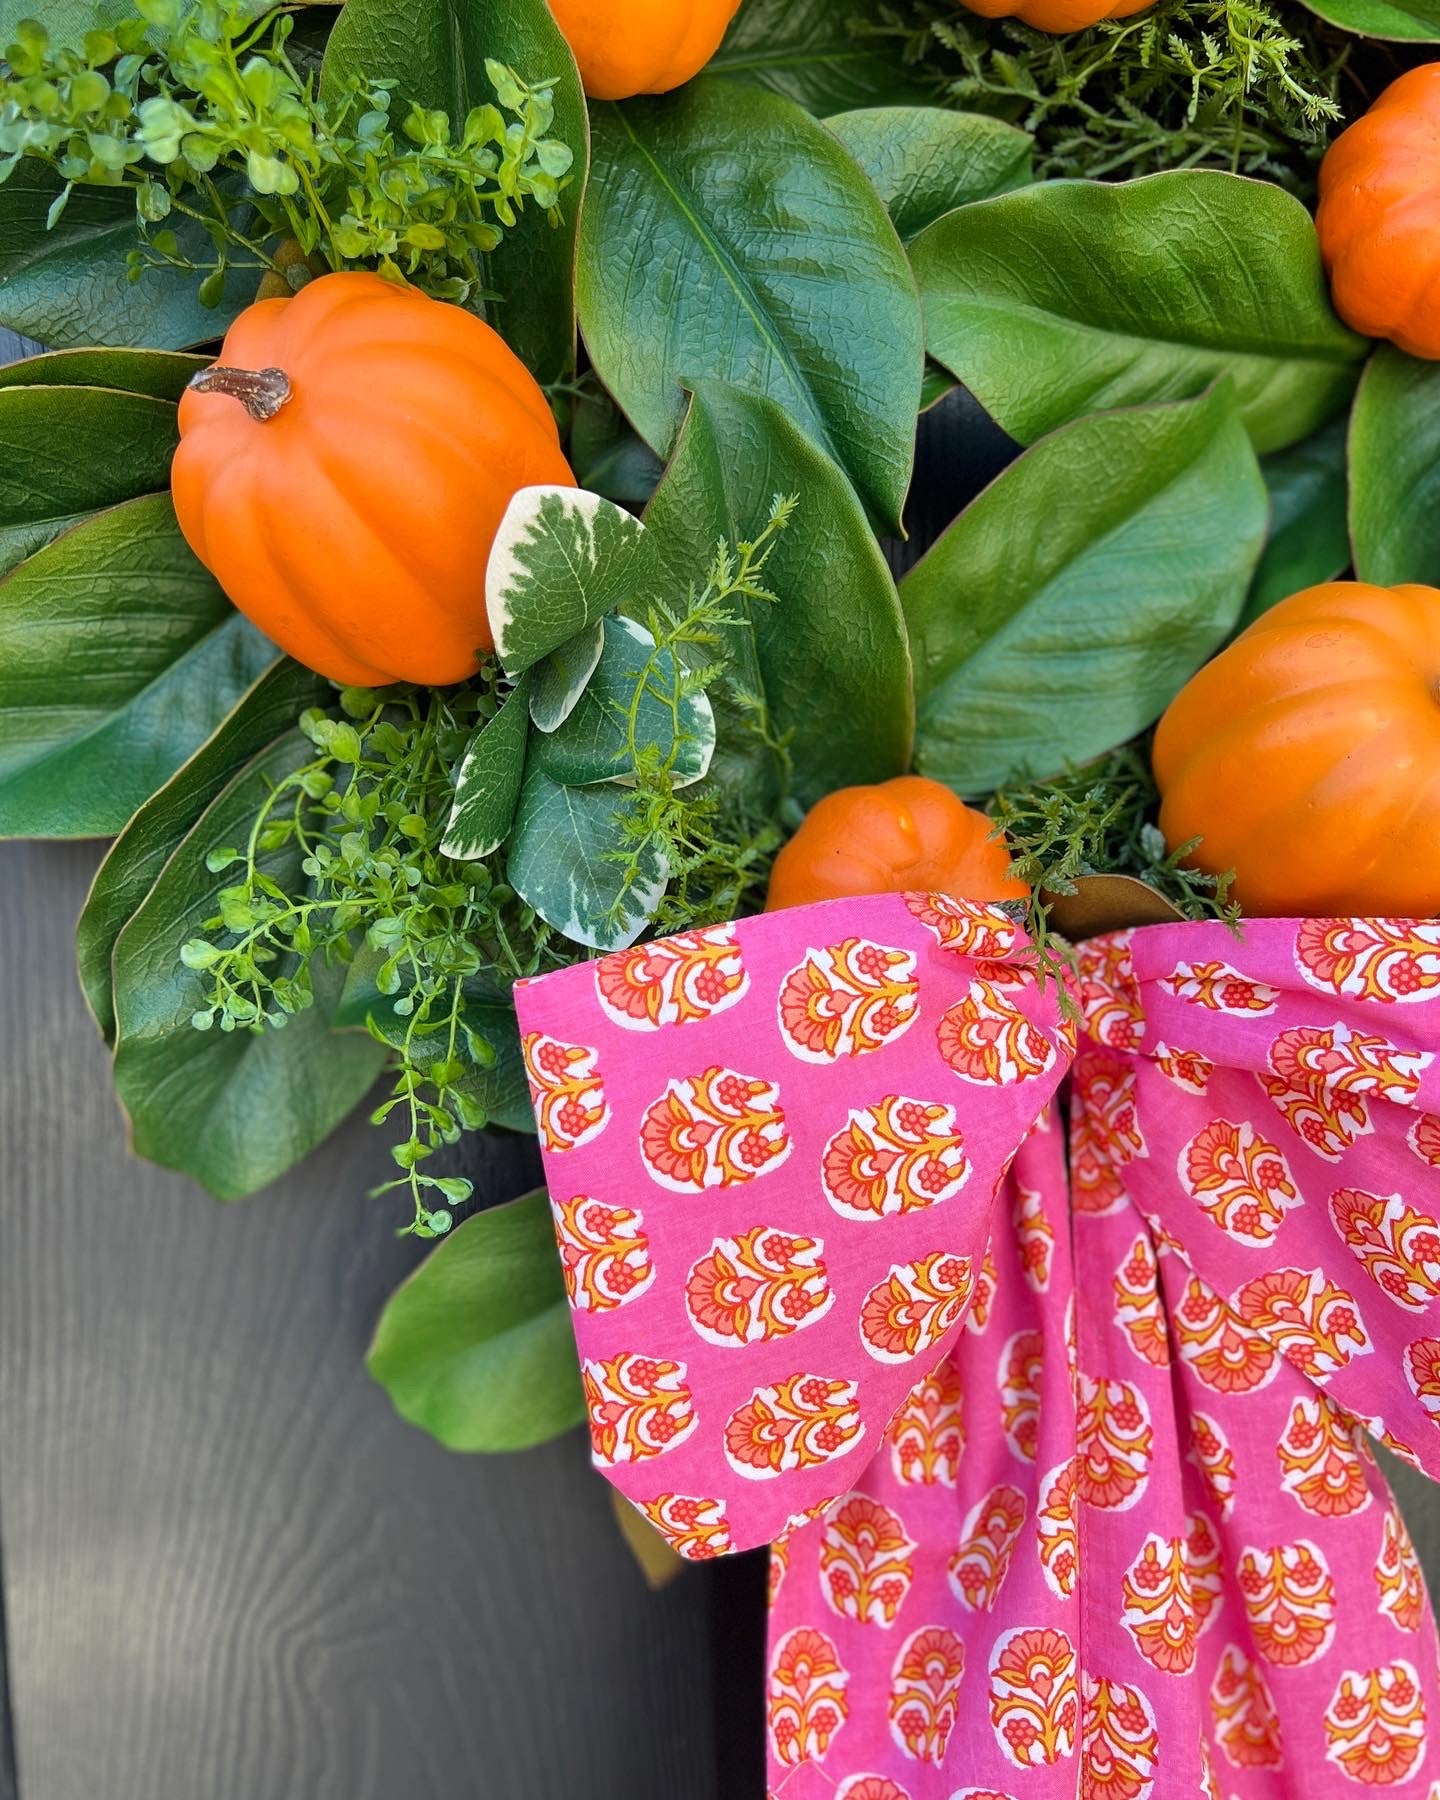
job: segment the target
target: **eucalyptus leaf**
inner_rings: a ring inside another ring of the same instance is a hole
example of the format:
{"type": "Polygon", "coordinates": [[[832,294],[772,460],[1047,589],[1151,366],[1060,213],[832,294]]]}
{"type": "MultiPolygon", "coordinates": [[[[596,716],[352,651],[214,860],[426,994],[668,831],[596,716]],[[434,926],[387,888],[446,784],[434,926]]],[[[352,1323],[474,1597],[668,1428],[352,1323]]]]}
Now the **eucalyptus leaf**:
{"type": "Polygon", "coordinates": [[[528,729],[528,701],[529,675],[523,675],[492,718],[478,727],[465,751],[457,774],[455,797],[441,849],[444,855],[459,860],[474,860],[491,854],[504,842],[514,818],[524,772],[528,729]]]}
{"type": "MultiPolygon", "coordinates": [[[[0,389],[11,387],[65,387],[110,389],[177,403],[193,376],[209,366],[210,358],[187,353],[144,349],[84,348],[42,353],[0,367],[0,389]]],[[[83,449],[84,445],[71,445],[72,449],[83,449]]]]}
{"type": "MultiPolygon", "coordinates": [[[[233,776],[186,834],[116,941],[113,958],[116,1047],[113,1077],[139,1155],[192,1176],[220,1200],[238,1200],[276,1179],[322,1141],[365,1095],[382,1070],[388,1052],[366,1036],[331,1033],[331,1017],[343,984],[343,971],[318,958],[314,967],[315,1005],[263,1033],[196,1029],[190,1020],[205,1001],[204,978],[180,963],[181,945],[204,932],[232,875],[208,871],[205,858],[214,847],[243,840],[271,785],[306,762],[314,749],[298,729],[292,729],[233,776]]],[[[297,885],[300,851],[294,843],[263,857],[262,868],[289,889],[297,885]]]]}
{"type": "Polygon", "coordinates": [[[911,474],[923,362],[921,323],[914,285],[901,245],[876,192],[833,136],[794,104],[761,90],[704,78],[667,97],[597,105],[593,110],[594,176],[582,219],[578,293],[583,334],[598,374],[657,455],[668,455],[683,416],[682,384],[715,378],[777,401],[804,432],[847,470],[875,519],[896,528],[911,474]]]}
{"type": "Polygon", "coordinates": [[[527,671],[530,676],[530,712],[532,721],[541,732],[553,732],[564,723],[578,702],[600,659],[604,645],[604,621],[600,618],[574,635],[527,671]]]}
{"type": "Polygon", "coordinates": [[[1022,455],[977,498],[901,585],[901,596],[915,651],[918,718],[916,768],[976,797],[1014,779],[1046,776],[1124,742],[1152,723],[1187,679],[1226,638],[1239,616],[1264,539],[1267,506],[1263,479],[1227,383],[1197,400],[1102,414],[1067,426],[1022,455]]]}
{"type": "MultiPolygon", "coordinates": [[[[777,403],[709,381],[697,384],[674,457],[646,516],[650,542],[673,592],[683,592],[719,544],[754,539],[764,526],[776,494],[800,497],[793,521],[776,541],[762,577],[778,603],[750,606],[750,628],[731,632],[729,645],[743,687],[766,702],[772,734],[788,739],[796,795],[806,806],[835,787],[883,780],[909,767],[914,717],[909,653],[894,582],[853,490],[837,467],[806,438],[777,403]]],[[[723,723],[712,778],[750,788],[757,774],[743,759],[737,764],[723,723]]]]}
{"type": "Polygon", "coordinates": [[[82,988],[102,1036],[112,1045],[115,1034],[112,959],[117,936],[146,897],[165,863],[226,782],[251,758],[288,730],[307,707],[320,703],[329,693],[327,682],[284,657],[273,664],[245,694],[205,743],[139,810],[122,831],[99,868],[77,925],[77,961],[82,988]]]}
{"type": "Polygon", "coordinates": [[[909,244],[921,231],[954,208],[1031,184],[1033,137],[1014,126],[985,114],[959,112],[932,106],[872,107],[836,115],[826,122],[875,185],[902,239],[909,244]]]}
{"type": "Polygon", "coordinates": [[[911,251],[924,302],[928,352],[968,387],[1001,428],[1024,444],[1088,412],[1193,396],[1227,373],[1235,385],[1244,420],[1258,452],[1273,451],[1305,438],[1345,405],[1354,388],[1367,343],[1341,325],[1330,307],[1313,221],[1299,201],[1272,184],[1222,172],[1186,170],[1115,183],[1052,181],[958,209],[921,233],[911,251]]]}
{"type": "Polygon", "coordinates": [[[1440,4],[1435,0],[1303,0],[1309,9],[1321,18],[1345,31],[1367,38],[1404,42],[1440,42],[1440,4]]]}
{"type": "Polygon", "coordinates": [[[1346,420],[1342,416],[1299,445],[1262,459],[1261,468],[1270,498],[1271,515],[1269,536],[1239,625],[1241,629],[1288,595],[1339,575],[1351,561],[1346,522],[1346,420]]]}
{"type": "Polygon", "coordinates": [[[347,79],[395,78],[392,118],[402,124],[412,102],[445,112],[457,133],[473,107],[495,102],[485,63],[498,60],[531,84],[554,81],[555,119],[551,133],[574,153],[570,180],[560,197],[558,224],[532,204],[506,232],[499,248],[480,258],[484,286],[497,298],[483,303],[486,316],[542,382],[568,375],[575,363],[574,265],[577,221],[585,182],[588,148],[586,106],[574,60],[544,0],[380,0],[347,0],[329,37],[323,61],[321,96],[333,98],[347,79]]]}
{"type": "Polygon", "coordinates": [[[669,874],[662,855],[652,842],[637,845],[633,872],[627,861],[632,846],[623,826],[636,807],[633,793],[614,784],[573,788],[551,780],[540,768],[528,768],[509,845],[507,876],[513,889],[549,924],[572,942],[607,952],[633,943],[653,920],[664,894],[669,874]]]}
{"type": "Polygon", "coordinates": [[[934,92],[933,76],[922,66],[908,66],[903,59],[892,7],[884,0],[745,0],[708,71],[779,93],[821,116],[863,105],[898,104],[929,98],[934,92]]]}
{"type": "Polygon", "coordinates": [[[636,703],[635,744],[656,752],[678,788],[693,784],[708,773],[716,742],[715,715],[705,693],[684,693],[685,670],[673,649],[658,653],[653,635],[632,619],[612,616],[603,621],[604,651],[578,705],[555,733],[537,739],[533,753],[536,765],[554,781],[573,786],[615,781],[634,786],[637,768],[629,752],[629,709],[636,703]],[[635,699],[643,674],[644,686],[635,699]]]}
{"type": "Polygon", "coordinates": [[[1440,364],[1414,359],[1390,346],[1382,346],[1367,366],[1352,414],[1349,444],[1350,485],[1349,518],[1355,573],[1362,580],[1383,585],[1418,583],[1440,586],[1440,364]]]}
{"type": "Polygon", "coordinates": [[[203,742],[274,658],[276,651],[230,604],[181,538],[168,494],[133,499],[87,519],[26,560],[0,582],[0,836],[112,836],[203,742]]]}
{"type": "Polygon", "coordinates": [[[472,1216],[444,1238],[387,1303],[368,1356],[369,1372],[386,1391],[400,1415],[452,1450],[478,1452],[516,1451],[542,1443],[582,1423],[585,1413],[582,1384],[548,1198],[541,1190],[472,1216]]]}

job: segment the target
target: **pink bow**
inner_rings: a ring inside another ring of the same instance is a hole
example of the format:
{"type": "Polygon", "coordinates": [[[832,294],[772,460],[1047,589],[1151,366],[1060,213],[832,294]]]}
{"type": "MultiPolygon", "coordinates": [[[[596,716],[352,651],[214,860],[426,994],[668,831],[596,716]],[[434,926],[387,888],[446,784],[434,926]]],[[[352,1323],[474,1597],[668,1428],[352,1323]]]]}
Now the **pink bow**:
{"type": "Polygon", "coordinates": [[[788,1800],[1269,1800],[1391,1789],[1419,1800],[1440,1796],[1440,1708],[1434,1629],[1416,1559],[1365,1434],[1440,1478],[1440,925],[1368,919],[1252,922],[1240,942],[1219,925],[1156,926],[1095,940],[1081,951],[1081,1043],[1005,912],[924,894],[808,906],[649,944],[521,985],[517,999],[600,1468],[685,1555],[700,1558],[774,1541],[768,1712],[774,1791],[788,1800]],[[1069,1169],[1053,1098],[1069,1070],[1069,1169]]]}

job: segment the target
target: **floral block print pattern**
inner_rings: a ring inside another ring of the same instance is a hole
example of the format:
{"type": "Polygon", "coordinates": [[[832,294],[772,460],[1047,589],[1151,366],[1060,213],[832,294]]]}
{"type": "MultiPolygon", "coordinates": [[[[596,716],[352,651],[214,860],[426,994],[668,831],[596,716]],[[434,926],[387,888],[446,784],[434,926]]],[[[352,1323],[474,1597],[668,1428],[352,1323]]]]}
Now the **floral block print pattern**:
{"type": "Polygon", "coordinates": [[[1430,1800],[1440,1793],[1435,1635],[1418,1563],[1369,1450],[1371,1438],[1440,1477],[1440,925],[1345,919],[1139,929],[1084,945],[1074,986],[1078,1039],[1005,910],[914,894],[839,901],[738,922],[520,984],[517,997],[598,1465],[685,1556],[701,1559],[772,1543],[767,1719],[776,1800],[1336,1800],[1365,1791],[1430,1800]],[[1068,1144],[1049,1103],[1068,1077],[1068,1144]]]}

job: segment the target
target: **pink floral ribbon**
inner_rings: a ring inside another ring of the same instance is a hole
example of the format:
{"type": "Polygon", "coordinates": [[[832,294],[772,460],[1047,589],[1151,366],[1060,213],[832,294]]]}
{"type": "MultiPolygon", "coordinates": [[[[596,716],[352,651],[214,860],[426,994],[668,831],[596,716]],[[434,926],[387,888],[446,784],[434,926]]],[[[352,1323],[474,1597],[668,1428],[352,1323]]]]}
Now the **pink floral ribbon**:
{"type": "Polygon", "coordinates": [[[820,904],[687,934],[521,984],[517,1002],[581,1359],[596,1463],[685,1556],[700,1558],[774,1542],[767,1698],[773,1793],[787,1800],[1267,1800],[1385,1791],[1440,1800],[1440,1706],[1434,1625],[1408,1534],[1369,1452],[1367,1433],[1440,1479],[1440,924],[1340,919],[1251,923],[1241,942],[1219,925],[1156,926],[1092,941],[1081,952],[1081,1036],[1027,962],[1028,942],[1003,912],[927,894],[820,904]],[[1055,1097],[1068,1072],[1068,1154],[1055,1097]]]}

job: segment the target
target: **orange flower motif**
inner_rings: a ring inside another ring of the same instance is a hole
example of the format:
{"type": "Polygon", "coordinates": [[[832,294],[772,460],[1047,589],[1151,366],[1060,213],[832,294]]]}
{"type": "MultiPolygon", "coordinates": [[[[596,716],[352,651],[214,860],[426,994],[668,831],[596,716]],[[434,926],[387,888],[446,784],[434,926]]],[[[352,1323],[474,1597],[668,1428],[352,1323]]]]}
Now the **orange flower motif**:
{"type": "Polygon", "coordinates": [[[1040,1509],[1037,1520],[1038,1555],[1047,1585],[1060,1598],[1070,1599],[1076,1591],[1079,1562],[1077,1460],[1072,1456],[1052,1470],[1041,1485],[1040,1509]]]}
{"type": "Polygon", "coordinates": [[[1412,1127],[1406,1141],[1417,1157],[1431,1167],[1440,1168],[1440,1114],[1423,1114],[1412,1127]]]}
{"type": "Polygon", "coordinates": [[[1072,1082],[1071,1165],[1074,1210],[1096,1216],[1114,1211],[1124,1202],[1125,1194],[1121,1172],[1131,1162],[1148,1154],[1137,1120],[1135,1099],[1136,1069],[1127,1059],[1104,1051],[1087,1051],[1076,1064],[1072,1082]]]}
{"type": "Polygon", "coordinates": [[[780,1030],[792,1054],[809,1063],[827,1064],[877,1050],[901,1037],[918,1016],[919,994],[915,954],[853,936],[833,946],[811,950],[783,979],[778,1001],[780,1030]]]}
{"type": "Polygon", "coordinates": [[[913,1556],[916,1546],[896,1512],[872,1498],[857,1493],[845,1501],[827,1522],[819,1555],[819,1584],[828,1604],[839,1616],[889,1629],[909,1592],[914,1573],[913,1556]]]}
{"type": "Polygon", "coordinates": [[[1418,1630],[1423,1618],[1425,1593],[1422,1570],[1406,1525],[1398,1510],[1392,1503],[1383,1516],[1381,1546],[1374,1573],[1379,1595],[1379,1612],[1387,1616],[1401,1632],[1412,1633],[1418,1630]]]}
{"type": "Polygon", "coordinates": [[[999,906],[966,901],[935,893],[909,893],[903,897],[910,913],[933,934],[942,948],[964,956],[985,960],[1003,960],[1013,955],[1020,944],[1021,934],[1018,924],[999,906]]]}
{"type": "Polygon", "coordinates": [[[723,1500],[662,1493],[652,1500],[639,1503],[641,1510],[675,1551],[687,1560],[698,1561],[710,1560],[731,1550],[732,1543],[723,1500]]]}
{"type": "Polygon", "coordinates": [[[1440,988],[1440,925],[1415,921],[1331,918],[1305,920],[1296,937],[1296,963],[1303,978],[1312,985],[1341,996],[1383,1003],[1423,1001],[1440,988]]]}
{"type": "Polygon", "coordinates": [[[1423,1311],[1440,1292],[1440,1223],[1434,1216],[1417,1211],[1401,1194],[1379,1195],[1348,1186],[1333,1193],[1329,1203],[1330,1217],[1340,1237],[1377,1285],[1396,1305],[1411,1311],[1423,1311]]]}
{"type": "Polygon", "coordinates": [[[628,1352],[603,1360],[585,1361],[582,1376],[595,1460],[606,1466],[642,1461],[674,1448],[694,1431],[697,1421],[683,1363],[628,1352]]]}
{"type": "Polygon", "coordinates": [[[1274,1011],[1280,996],[1279,989],[1244,975],[1223,961],[1214,960],[1195,963],[1181,962],[1162,983],[1177,997],[1212,1012],[1242,1017],[1264,1016],[1274,1011]]]}
{"type": "Polygon", "coordinates": [[[1077,970],[1080,1004],[1086,1033],[1097,1043],[1122,1052],[1134,1051],[1144,1039],[1145,1025],[1140,989],[1133,965],[1132,932],[1119,932],[1086,941],[1077,950],[1077,970]]]}
{"type": "Polygon", "coordinates": [[[1003,1348],[999,1369],[1003,1430],[1011,1450],[1020,1460],[1034,1462],[1037,1452],[1041,1383],[1044,1359],[1044,1339],[1039,1331],[1022,1331],[1012,1335],[1003,1348]]]}
{"type": "Polygon", "coordinates": [[[867,1352],[881,1362],[907,1362],[939,1342],[959,1321],[974,1289],[969,1258],[940,1251],[908,1264],[894,1266],[887,1279],[873,1288],[863,1303],[860,1321],[861,1336],[867,1352]]]}
{"type": "Polygon", "coordinates": [[[859,1774],[842,1783],[835,1800],[910,1800],[909,1794],[897,1783],[886,1777],[867,1774],[859,1774]]]}
{"type": "Polygon", "coordinates": [[[1408,1385],[1432,1421],[1440,1425],[1440,1338],[1420,1338],[1407,1345],[1403,1355],[1403,1365],[1408,1385]]]}
{"type": "Polygon", "coordinates": [[[1026,1497],[1014,1487],[1002,1484],[995,1487],[970,1509],[962,1524],[960,1546],[949,1560],[948,1573],[951,1589],[966,1611],[990,1611],[1004,1582],[1026,1514],[1026,1497]]]}
{"type": "Polygon", "coordinates": [[[1151,1703],[1137,1687],[1087,1674],[1084,1678],[1084,1725],[1081,1740],[1081,1790],[1086,1800],[1150,1800],[1158,1761],[1159,1737],[1151,1703]]]}
{"type": "Polygon", "coordinates": [[[841,1663],[835,1643],[821,1631],[801,1627],[786,1634],[775,1647],[770,1668],[768,1691],[768,1718],[771,1743],[778,1761],[789,1767],[824,1759],[848,1714],[846,1691],[851,1676],[841,1663]]]}
{"type": "Polygon", "coordinates": [[[697,1193],[748,1182],[781,1166],[793,1148],[775,1084],[763,1078],[748,1076],[713,1065],[694,1077],[671,1080],[664,1094],[647,1109],[642,1119],[640,1149],[652,1178],[662,1186],[677,1193],[697,1193]]]}
{"type": "Polygon", "coordinates": [[[1366,1474],[1367,1452],[1360,1424],[1321,1393],[1295,1400],[1276,1452],[1282,1469],[1282,1489],[1293,1496],[1301,1506],[1318,1517],[1341,1517],[1364,1510],[1372,1501],[1366,1474]]]}
{"type": "Polygon", "coordinates": [[[1196,1411],[1190,1417],[1190,1447],[1187,1458],[1200,1472],[1212,1504],[1223,1520],[1228,1519],[1233,1509],[1236,1486],[1236,1474],[1233,1450],[1221,1427],[1208,1415],[1196,1411]]]}
{"type": "Polygon", "coordinates": [[[1169,1366],[1170,1352],[1166,1319],[1159,1292],[1158,1261],[1148,1235],[1140,1234],[1135,1239],[1127,1258],[1117,1270],[1113,1282],[1116,1322],[1136,1354],[1143,1360],[1160,1367],[1169,1366]]]}
{"type": "Polygon", "coordinates": [[[1186,1191],[1233,1240],[1250,1247],[1264,1247],[1272,1241],[1288,1209],[1304,1203],[1280,1149],[1258,1134],[1248,1121],[1237,1123],[1217,1118],[1195,1135],[1181,1151],[1178,1163],[1180,1179],[1186,1191]]]}
{"type": "Polygon", "coordinates": [[[1335,1615],[1334,1584],[1322,1552],[1311,1541],[1303,1540],[1267,1548],[1246,1547],[1241,1556],[1237,1576],[1255,1645],[1266,1660],[1279,1667],[1296,1667],[1316,1660],[1327,1652],[1334,1637],[1335,1615]]]}
{"type": "Polygon", "coordinates": [[[937,1626],[917,1630],[903,1645],[893,1666],[889,1712],[891,1735],[906,1757],[938,1767],[943,1763],[946,1745],[958,1715],[958,1693],[964,1670],[964,1646],[954,1632],[937,1626]]]}
{"type": "Polygon", "coordinates": [[[942,1017],[936,1034],[940,1055],[956,1075],[968,1083],[986,1086],[1006,1086],[1046,1074],[1056,1062],[1056,1049],[1048,1034],[1028,1018],[1014,999],[994,981],[977,978],[971,981],[966,999],[953,1004],[942,1017]]]}
{"type": "Polygon", "coordinates": [[[1261,1077],[1263,1086],[1297,1135],[1321,1156],[1335,1161],[1360,1137],[1372,1131],[1368,1097],[1380,1097],[1408,1106],[1418,1092],[1420,1074],[1433,1058],[1427,1054],[1404,1052],[1383,1037],[1338,1024],[1330,1028],[1300,1027],[1282,1031],[1273,1042],[1269,1058],[1273,1076],[1261,1077]]]}
{"type": "Polygon", "coordinates": [[[991,1655],[988,1710],[997,1741],[1006,1758],[1021,1770],[1052,1765],[1074,1755],[1079,1713],[1076,1649],[1068,1636],[1059,1629],[1044,1627],[1015,1629],[999,1636],[991,1655]]]}
{"type": "Polygon", "coordinates": [[[612,1022],[627,1030],[654,1031],[669,1025],[683,1025],[713,1017],[740,1002],[750,988],[733,922],[726,923],[623,949],[598,960],[595,965],[596,990],[601,1007],[612,1022]]]}
{"type": "Polygon", "coordinates": [[[787,1336],[820,1320],[835,1300],[826,1275],[822,1241],[759,1226],[733,1237],[716,1238],[709,1252],[690,1269],[685,1291],[686,1305],[694,1328],[707,1341],[722,1347],[732,1347],[787,1336]]]}
{"type": "Polygon", "coordinates": [[[542,1146],[552,1154],[574,1149],[596,1138],[611,1118],[602,1079],[596,1068],[599,1052],[584,1046],[566,1043],[535,1031],[522,1037],[522,1053],[542,1146]]]}
{"type": "Polygon", "coordinates": [[[975,1293],[966,1321],[966,1329],[969,1334],[977,1336],[984,1335],[990,1322],[997,1286],[998,1276],[991,1249],[987,1246],[979,1272],[975,1279],[975,1293]]]}
{"type": "Polygon", "coordinates": [[[1337,1764],[1350,1779],[1368,1787],[1390,1787],[1408,1781],[1420,1760],[1426,1741],[1425,1707],[1418,1673],[1408,1661],[1399,1660],[1379,1668],[1344,1671],[1324,1715],[1327,1759],[1337,1764]]]}
{"type": "Polygon", "coordinates": [[[891,1095],[871,1106],[851,1111],[847,1126],[828,1141],[822,1157],[822,1182],[831,1205],[845,1217],[868,1220],[904,1213],[949,1199],[965,1185],[972,1171],[952,1106],[891,1095]]]}
{"type": "Polygon", "coordinates": [[[1179,1050],[1161,1043],[1155,1047],[1155,1066],[1180,1091],[1198,1096],[1205,1095],[1215,1069],[1214,1062],[1198,1052],[1179,1050]]]}
{"type": "Polygon", "coordinates": [[[1210,1700],[1218,1744],[1228,1761],[1238,1769],[1278,1769],[1284,1766],[1284,1749],[1279,1717],[1261,1669],[1232,1643],[1224,1650],[1211,1685],[1210,1700]]]}
{"type": "Polygon", "coordinates": [[[656,1277],[641,1213],[623,1206],[607,1206],[583,1193],[566,1202],[551,1202],[569,1303],[579,1311],[604,1312],[631,1302],[648,1290],[656,1277]]]}
{"type": "Polygon", "coordinates": [[[894,1418],[889,1429],[892,1466],[897,1479],[908,1485],[935,1485],[954,1487],[965,1442],[962,1413],[963,1396],[959,1373],[951,1359],[945,1358],[921,1380],[894,1418]]]}
{"type": "Polygon", "coordinates": [[[1325,1278],[1320,1271],[1282,1269],[1252,1278],[1240,1287],[1232,1302],[1240,1318],[1279,1350],[1296,1369],[1314,1380],[1324,1380],[1348,1365],[1354,1357],[1370,1353],[1373,1347],[1367,1335],[1354,1296],[1325,1278]]]}
{"type": "Polygon", "coordinates": [[[1043,1293],[1049,1289],[1055,1241],[1055,1229],[1046,1212],[1043,1193],[1016,1182],[1013,1214],[1022,1276],[1032,1291],[1043,1293]]]}
{"type": "Polygon", "coordinates": [[[1194,1669],[1199,1638],[1224,1591],[1219,1548],[1207,1521],[1199,1514],[1188,1519],[1186,1536],[1167,1539],[1150,1532],[1122,1580],[1122,1622],[1143,1657],[1166,1675],[1186,1675],[1194,1669]]]}
{"type": "Polygon", "coordinates": [[[853,1449],[863,1435],[855,1382],[801,1373],[759,1388],[728,1420],[725,1430],[725,1453],[733,1469],[749,1479],[769,1479],[797,1469],[820,1466],[853,1449]]]}
{"type": "Polygon", "coordinates": [[[1077,1384],[1077,1487],[1083,1502],[1106,1511],[1126,1511],[1137,1502],[1146,1488],[1153,1451],[1153,1433],[1148,1406],[1141,1391],[1129,1382],[1081,1375],[1077,1384]]]}
{"type": "Polygon", "coordinates": [[[1221,1394],[1245,1393],[1266,1386],[1274,1378],[1280,1363],[1279,1353],[1267,1340],[1243,1324],[1225,1300],[1193,1274],[1186,1281],[1179,1306],[1170,1317],[1182,1359],[1193,1368],[1200,1382],[1221,1394]]]}

